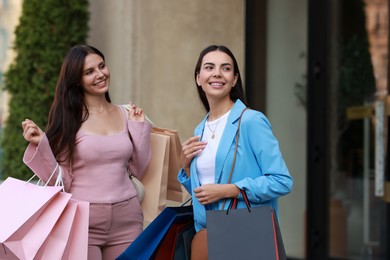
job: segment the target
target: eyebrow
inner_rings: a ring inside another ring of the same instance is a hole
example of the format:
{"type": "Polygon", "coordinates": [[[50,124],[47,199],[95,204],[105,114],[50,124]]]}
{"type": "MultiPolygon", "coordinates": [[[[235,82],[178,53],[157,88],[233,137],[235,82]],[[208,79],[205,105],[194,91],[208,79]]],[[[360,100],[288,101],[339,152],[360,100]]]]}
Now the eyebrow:
{"type": "MultiPolygon", "coordinates": [[[[208,65],[216,65],[214,63],[210,62],[205,62],[203,65],[203,66],[208,65]]],[[[232,64],[228,63],[222,63],[221,66],[232,66],[232,64]]]]}
{"type": "MultiPolygon", "coordinates": [[[[90,67],[89,67],[82,71],[85,72],[89,70],[94,70],[94,66],[90,67]]],[[[99,63],[98,66],[99,66],[106,63],[105,62],[105,61],[103,61],[99,63]]]]}

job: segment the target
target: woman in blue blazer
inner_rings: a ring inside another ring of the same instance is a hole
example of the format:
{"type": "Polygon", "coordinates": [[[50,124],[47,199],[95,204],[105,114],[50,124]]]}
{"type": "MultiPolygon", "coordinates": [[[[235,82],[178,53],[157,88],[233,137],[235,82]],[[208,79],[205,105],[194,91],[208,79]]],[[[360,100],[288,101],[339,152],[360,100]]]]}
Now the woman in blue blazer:
{"type": "Polygon", "coordinates": [[[277,140],[273,135],[270,123],[263,113],[249,109],[243,113],[239,132],[238,147],[234,169],[229,183],[235,149],[235,138],[241,113],[246,106],[240,73],[236,59],[228,47],[212,45],[204,49],[200,54],[195,70],[195,79],[199,96],[207,112],[206,118],[195,128],[194,136],[184,142],[182,148],[182,168],[178,174],[178,179],[192,196],[196,234],[193,241],[200,239],[204,240],[205,236],[198,232],[207,228],[206,217],[206,210],[217,210],[228,207],[228,203],[224,203],[226,199],[239,197],[237,208],[247,207],[239,191],[244,189],[252,206],[271,205],[277,213],[277,198],[291,192],[293,182],[282,156],[277,140]]]}

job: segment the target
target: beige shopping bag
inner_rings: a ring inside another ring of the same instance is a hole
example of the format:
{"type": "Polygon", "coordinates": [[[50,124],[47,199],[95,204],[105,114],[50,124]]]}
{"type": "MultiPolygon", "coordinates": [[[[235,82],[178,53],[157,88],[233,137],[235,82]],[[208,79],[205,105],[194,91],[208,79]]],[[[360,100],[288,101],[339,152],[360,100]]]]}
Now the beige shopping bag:
{"type": "Polygon", "coordinates": [[[182,203],[184,199],[183,187],[182,186],[177,179],[177,174],[181,167],[180,162],[180,158],[182,149],[178,131],[177,130],[169,129],[165,128],[153,127],[151,132],[158,133],[164,135],[169,136],[170,140],[169,147],[169,157],[168,174],[167,195],[167,199],[170,200],[182,203]]]}
{"type": "Polygon", "coordinates": [[[151,132],[150,140],[151,144],[151,159],[147,168],[144,176],[141,180],[145,187],[145,195],[141,204],[143,211],[145,224],[151,223],[154,219],[166,206],[168,173],[170,138],[169,136],[154,132],[151,132]]]}

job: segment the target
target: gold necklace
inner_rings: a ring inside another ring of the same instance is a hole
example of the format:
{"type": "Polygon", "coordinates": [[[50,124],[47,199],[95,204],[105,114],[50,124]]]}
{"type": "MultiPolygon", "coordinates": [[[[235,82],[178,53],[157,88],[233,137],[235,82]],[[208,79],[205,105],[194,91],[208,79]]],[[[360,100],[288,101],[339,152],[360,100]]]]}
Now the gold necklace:
{"type": "MultiPolygon", "coordinates": [[[[213,140],[215,137],[215,132],[218,126],[218,124],[220,120],[220,119],[223,115],[227,113],[226,111],[225,113],[218,117],[217,116],[217,120],[218,120],[214,129],[214,131],[213,131],[208,123],[208,121],[206,121],[206,124],[212,134],[211,137],[213,140]]],[[[230,106],[231,107],[227,110],[230,111],[234,104],[233,102],[230,106]]]]}
{"type": "Polygon", "coordinates": [[[206,120],[206,124],[212,134],[211,137],[213,140],[215,137],[215,132],[218,126],[218,124],[220,120],[218,120],[214,129],[214,131],[212,130],[208,122],[206,120]]]}

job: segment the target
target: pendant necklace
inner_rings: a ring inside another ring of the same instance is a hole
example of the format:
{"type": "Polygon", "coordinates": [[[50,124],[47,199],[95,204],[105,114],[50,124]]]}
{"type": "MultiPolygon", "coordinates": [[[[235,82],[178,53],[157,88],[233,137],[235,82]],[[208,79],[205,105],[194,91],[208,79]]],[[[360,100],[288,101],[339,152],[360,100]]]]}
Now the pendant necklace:
{"type": "Polygon", "coordinates": [[[220,120],[218,120],[214,129],[215,130],[212,130],[208,122],[206,122],[206,124],[212,134],[211,137],[213,140],[215,137],[215,132],[218,126],[218,124],[220,120]]]}
{"type": "MultiPolygon", "coordinates": [[[[215,137],[215,133],[218,126],[218,124],[221,119],[227,112],[225,112],[225,113],[213,120],[217,120],[216,125],[213,131],[210,126],[208,121],[206,121],[206,124],[212,135],[211,134],[211,139],[214,139],[215,137]]],[[[233,102],[230,106],[231,107],[227,110],[230,111],[234,104],[233,102]]]]}

